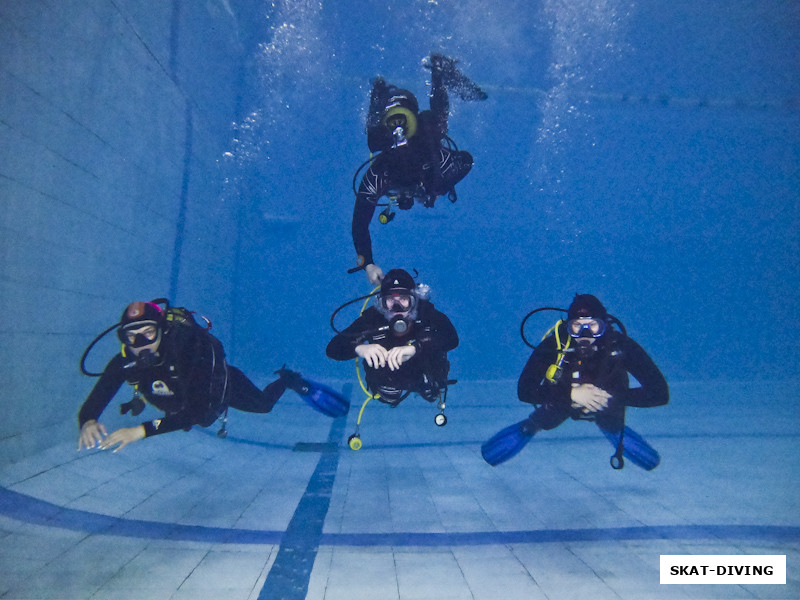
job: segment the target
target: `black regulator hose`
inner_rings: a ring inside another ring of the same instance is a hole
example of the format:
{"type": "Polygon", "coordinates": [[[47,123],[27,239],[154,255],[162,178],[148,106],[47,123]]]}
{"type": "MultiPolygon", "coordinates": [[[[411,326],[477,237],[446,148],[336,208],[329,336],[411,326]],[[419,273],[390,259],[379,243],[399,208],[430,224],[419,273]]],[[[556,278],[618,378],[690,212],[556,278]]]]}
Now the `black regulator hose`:
{"type": "Polygon", "coordinates": [[[92,348],[104,337],[113,330],[121,326],[123,322],[118,322],[104,330],[104,331],[94,338],[94,339],[87,347],[83,353],[80,360],[80,369],[83,375],[94,377],[102,376],[103,372],[96,373],[88,371],[85,367],[85,361],[92,348]]]}
{"type": "MultiPolygon", "coordinates": [[[[114,329],[120,327],[122,324],[122,320],[109,327],[97,336],[87,347],[81,357],[80,362],[80,369],[82,374],[92,377],[98,377],[102,375],[102,372],[97,373],[89,372],[85,367],[85,361],[92,348],[105,336],[114,329]]],[[[169,300],[166,298],[159,298],[149,301],[153,304],[164,305],[165,312],[170,306],[169,300]]]]}
{"type": "MultiPolygon", "coordinates": [[[[527,321],[531,316],[539,312],[546,311],[546,310],[563,312],[564,313],[568,313],[567,309],[552,307],[541,307],[529,312],[523,319],[520,326],[520,333],[523,340],[526,345],[535,350],[536,346],[530,343],[526,337],[524,329],[527,321]]],[[[627,333],[626,329],[621,321],[613,315],[607,314],[606,319],[609,323],[617,326],[623,335],[627,337],[627,333]]]]}
{"type": "Polygon", "coordinates": [[[526,345],[535,350],[536,346],[530,343],[526,337],[524,329],[527,321],[530,317],[537,313],[544,311],[549,311],[568,312],[566,309],[554,307],[542,307],[533,310],[526,315],[523,319],[520,326],[520,333],[523,340],[526,345]]]}
{"type": "Polygon", "coordinates": [[[614,324],[618,326],[623,335],[627,337],[627,332],[625,327],[619,319],[612,315],[608,313],[607,318],[609,324],[614,324]]]}
{"type": "Polygon", "coordinates": [[[340,311],[350,305],[355,303],[359,301],[366,300],[379,294],[381,292],[377,290],[366,295],[358,297],[343,304],[338,307],[332,314],[330,320],[330,325],[333,331],[338,334],[343,333],[339,330],[338,330],[334,324],[335,317],[340,311]]]}

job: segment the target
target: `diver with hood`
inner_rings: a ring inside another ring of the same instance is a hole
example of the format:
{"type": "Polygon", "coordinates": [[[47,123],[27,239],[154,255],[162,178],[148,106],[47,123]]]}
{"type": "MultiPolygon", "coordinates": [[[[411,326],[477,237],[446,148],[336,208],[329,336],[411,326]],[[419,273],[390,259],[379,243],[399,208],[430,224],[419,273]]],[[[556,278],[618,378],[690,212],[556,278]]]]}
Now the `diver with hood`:
{"type": "Polygon", "coordinates": [[[464,100],[484,100],[488,96],[456,68],[454,60],[440,54],[433,54],[424,65],[432,71],[430,110],[420,111],[417,99],[410,91],[388,84],[380,76],[373,81],[366,127],[369,151],[379,153],[361,165],[354,178],[355,203],[352,222],[352,234],[358,265],[349,272],[364,269],[371,284],[378,285],[383,277],[382,269],[374,264],[369,226],[377,206],[386,206],[379,216],[379,222],[386,224],[394,218],[393,207],[408,211],[416,201],[431,208],[439,196],[447,195],[451,203],[456,201],[455,185],[465,177],[472,168],[473,158],[468,152],[459,150],[448,136],[449,90],[457,94],[464,100]],[[361,169],[369,164],[356,191],[355,181],[361,169]],[[384,204],[379,204],[380,199],[385,196],[390,200],[384,204]]]}
{"type": "MultiPolygon", "coordinates": [[[[164,298],[150,302],[134,302],[125,309],[119,322],[98,336],[86,350],[81,360],[83,374],[100,377],[79,411],[78,422],[80,430],[78,448],[122,449],[127,445],[145,438],[178,430],[189,430],[193,426],[208,427],[221,417],[227,418],[227,408],[256,413],[269,413],[287,388],[292,389],[320,411],[318,396],[322,395],[326,404],[337,403],[344,413],[349,406],[348,400],[284,367],[277,371],[279,378],[261,390],[239,369],[227,363],[222,343],[208,332],[210,321],[206,328],[198,324],[187,309],[169,306],[164,298]],[[162,418],[146,421],[136,426],[121,428],[109,434],[98,420],[124,382],[134,387],[134,399],[121,405],[121,412],[137,416],[144,410],[145,401],[166,414],[162,418]],[[84,366],[85,357],[97,341],[114,328],[122,345],[120,353],[111,358],[102,373],[89,373],[84,366]]],[[[224,424],[218,435],[225,437],[224,424]]]]}
{"type": "Polygon", "coordinates": [[[418,285],[407,271],[393,268],[384,277],[374,306],[368,308],[350,325],[335,336],[329,343],[326,350],[327,355],[334,360],[345,361],[360,357],[363,363],[367,388],[382,402],[396,406],[411,393],[416,393],[429,402],[437,401],[448,383],[449,364],[447,353],[458,346],[459,340],[456,330],[447,316],[436,309],[429,299],[429,289],[423,284],[418,285]]]}
{"type": "Polygon", "coordinates": [[[662,373],[641,346],[628,336],[620,322],[608,312],[594,295],[577,293],[567,312],[567,319],[558,322],[535,349],[524,368],[518,382],[518,396],[521,401],[537,407],[528,418],[501,431],[482,446],[482,455],[489,464],[497,465],[515,456],[538,431],[555,429],[569,418],[593,421],[617,451],[611,458],[611,466],[619,470],[624,464],[623,456],[646,470],[654,469],[660,462],[659,454],[640,436],[625,424],[625,412],[627,407],[655,407],[667,404],[669,399],[668,385],[662,373]],[[638,387],[629,387],[630,374],[640,383],[638,387]],[[614,323],[622,330],[614,329],[614,323]]]}

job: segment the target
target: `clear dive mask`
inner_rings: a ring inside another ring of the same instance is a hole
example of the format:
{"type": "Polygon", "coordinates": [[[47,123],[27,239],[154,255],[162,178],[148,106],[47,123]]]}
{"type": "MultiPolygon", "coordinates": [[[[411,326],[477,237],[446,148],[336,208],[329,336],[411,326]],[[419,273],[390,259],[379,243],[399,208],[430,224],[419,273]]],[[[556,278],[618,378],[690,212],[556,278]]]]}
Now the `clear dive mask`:
{"type": "Polygon", "coordinates": [[[605,320],[588,317],[581,317],[567,321],[567,328],[569,335],[573,338],[599,338],[604,334],[607,328],[605,320]]]}
{"type": "Polygon", "coordinates": [[[142,322],[128,325],[118,330],[118,336],[121,342],[131,348],[143,348],[160,340],[160,329],[155,322],[142,322]]]}
{"type": "Polygon", "coordinates": [[[377,307],[379,311],[389,322],[390,328],[396,336],[403,336],[409,333],[416,318],[418,306],[418,299],[414,291],[402,290],[394,290],[377,296],[377,307]]]}
{"type": "Polygon", "coordinates": [[[118,330],[118,337],[123,344],[135,356],[136,364],[141,367],[147,367],[152,366],[158,362],[158,350],[162,336],[162,331],[156,322],[141,322],[130,324],[118,330]]]}
{"type": "Polygon", "coordinates": [[[416,304],[416,298],[411,293],[393,292],[385,296],[381,294],[381,304],[384,309],[392,313],[404,313],[410,311],[416,304]]]}

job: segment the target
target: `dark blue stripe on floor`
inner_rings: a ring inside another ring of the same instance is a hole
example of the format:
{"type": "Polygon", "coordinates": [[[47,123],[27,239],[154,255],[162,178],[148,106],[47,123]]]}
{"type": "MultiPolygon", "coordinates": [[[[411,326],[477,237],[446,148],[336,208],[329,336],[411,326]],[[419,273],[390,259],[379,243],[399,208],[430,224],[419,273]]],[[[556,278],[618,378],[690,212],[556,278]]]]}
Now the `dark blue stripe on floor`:
{"type": "Polygon", "coordinates": [[[183,541],[197,541],[213,543],[279,544],[285,532],[279,531],[271,531],[245,530],[170,523],[122,518],[63,507],[0,487],[0,514],[21,521],[33,524],[95,534],[113,535],[126,537],[156,539],[169,539],[183,541]]]}
{"type": "Polygon", "coordinates": [[[408,547],[465,546],[590,541],[655,540],[701,540],[750,540],[748,539],[793,542],[800,541],[800,527],[729,525],[677,525],[582,529],[564,529],[491,532],[427,533],[345,534],[324,534],[321,540],[321,545],[366,547],[377,546],[408,547]]]}
{"type": "Polygon", "coordinates": [[[337,451],[322,453],[315,470],[289,524],[275,560],[257,600],[303,600],[306,596],[311,573],[321,540],[324,523],[329,507],[339,459],[338,444],[342,437],[346,423],[346,417],[339,417],[332,422],[328,441],[337,451]]]}
{"type": "MultiPolygon", "coordinates": [[[[470,546],[520,543],[525,544],[582,541],[660,540],[758,540],[780,542],[800,542],[800,527],[775,525],[680,525],[602,528],[467,532],[451,533],[417,533],[413,532],[320,534],[317,546],[392,546],[396,547],[423,546],[470,546]]],[[[66,508],[0,487],[0,515],[31,524],[96,534],[115,535],[127,537],[184,541],[197,541],[219,544],[248,544],[261,545],[282,543],[286,533],[279,531],[210,527],[128,519],[66,508]]],[[[323,454],[323,459],[331,455],[323,454]]]]}

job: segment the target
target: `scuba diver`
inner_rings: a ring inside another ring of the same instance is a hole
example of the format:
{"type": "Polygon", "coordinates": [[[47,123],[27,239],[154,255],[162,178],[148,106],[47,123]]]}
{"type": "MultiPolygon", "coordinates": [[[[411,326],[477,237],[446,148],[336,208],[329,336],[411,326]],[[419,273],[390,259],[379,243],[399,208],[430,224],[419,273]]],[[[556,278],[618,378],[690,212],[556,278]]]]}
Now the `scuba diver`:
{"type": "Polygon", "coordinates": [[[222,343],[209,333],[210,321],[205,328],[196,322],[190,311],[179,307],[171,307],[164,298],[149,302],[134,302],[125,309],[119,322],[103,332],[89,345],[81,359],[82,373],[100,377],[80,409],[78,417],[80,431],[78,450],[95,448],[120,450],[129,444],[145,438],[182,429],[188,431],[194,425],[208,427],[220,418],[226,419],[218,435],[224,438],[228,407],[252,413],[269,413],[287,388],[294,390],[316,409],[330,416],[340,416],[327,409],[336,406],[341,414],[346,413],[350,402],[333,391],[303,378],[299,374],[284,367],[275,372],[280,377],[262,390],[258,389],[241,370],[227,363],[222,343]],[[138,416],[145,408],[145,400],[164,413],[164,417],[144,422],[137,426],[121,428],[109,434],[98,419],[122,385],[126,382],[134,388],[134,399],[121,405],[121,413],[138,416]],[[102,373],[89,373],[84,366],[86,357],[94,344],[114,328],[122,345],[121,352],[112,357],[102,373]]]}
{"type": "MultiPolygon", "coordinates": [[[[658,453],[640,436],[624,423],[626,407],[652,407],[666,405],[669,399],[668,385],[662,373],[643,349],[625,333],[624,326],[608,312],[596,297],[588,294],[577,294],[567,312],[567,321],[559,320],[532,353],[518,381],[518,397],[523,402],[535,405],[536,409],[528,418],[501,431],[482,446],[482,455],[487,462],[494,466],[506,461],[518,453],[537,431],[555,429],[568,418],[593,421],[617,451],[611,458],[611,466],[617,470],[624,466],[623,456],[642,468],[652,470],[661,462],[658,453]],[[640,387],[629,387],[629,373],[639,382],[640,387]]],[[[564,310],[543,308],[531,312],[526,318],[541,310],[564,310]]]]}
{"type": "Polygon", "coordinates": [[[370,152],[380,152],[360,166],[353,179],[355,198],[352,226],[353,243],[358,257],[358,266],[348,272],[364,269],[371,284],[379,285],[384,273],[373,261],[369,226],[380,198],[386,196],[390,199],[378,218],[384,225],[395,217],[390,208],[395,205],[402,210],[409,210],[416,200],[431,208],[439,196],[447,195],[451,203],[456,201],[455,185],[465,177],[472,168],[473,158],[468,152],[459,150],[447,135],[449,106],[448,90],[456,93],[464,100],[484,100],[488,95],[456,69],[454,60],[439,54],[433,54],[424,65],[432,71],[432,84],[429,109],[421,112],[416,98],[410,91],[388,84],[380,77],[373,81],[366,127],[370,152]],[[370,164],[356,191],[355,181],[361,169],[370,164]]]}
{"type": "Polygon", "coordinates": [[[327,355],[334,360],[345,361],[360,357],[363,361],[366,383],[372,396],[389,405],[396,406],[413,392],[430,402],[439,401],[448,384],[449,362],[446,354],[460,344],[457,333],[448,317],[436,309],[429,299],[430,289],[423,284],[417,285],[409,273],[401,269],[391,269],[383,279],[379,293],[375,295],[376,305],[368,308],[349,326],[334,337],[329,343],[326,350],[327,355]]]}

